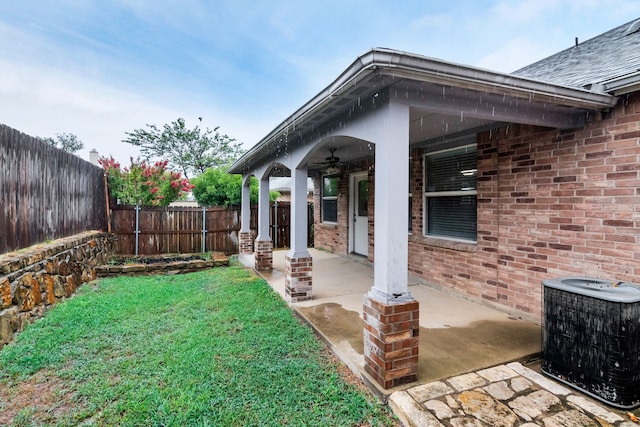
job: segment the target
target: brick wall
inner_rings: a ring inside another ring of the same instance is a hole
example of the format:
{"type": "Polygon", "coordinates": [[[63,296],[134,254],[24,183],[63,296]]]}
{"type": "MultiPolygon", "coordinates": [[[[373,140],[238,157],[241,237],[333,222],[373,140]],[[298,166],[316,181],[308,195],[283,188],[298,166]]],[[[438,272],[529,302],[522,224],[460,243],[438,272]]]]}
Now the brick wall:
{"type": "MultiPolygon", "coordinates": [[[[543,279],[569,275],[584,275],[640,283],[640,94],[623,97],[612,112],[593,114],[585,128],[561,131],[522,125],[510,125],[480,134],[478,138],[478,242],[473,245],[423,236],[423,156],[420,150],[412,150],[410,190],[413,194],[412,231],[409,237],[409,271],[426,281],[491,304],[497,304],[530,319],[541,321],[543,279]]],[[[317,247],[344,254],[348,246],[348,176],[342,176],[340,182],[338,225],[320,225],[320,181],[316,181],[315,239],[317,247]]],[[[373,204],[370,208],[370,257],[373,261],[373,204]]],[[[370,203],[374,203],[374,180],[370,172],[370,203]]]]}
{"type": "Polygon", "coordinates": [[[314,246],[317,248],[341,254],[346,254],[348,249],[348,236],[349,178],[348,174],[343,174],[338,177],[338,201],[337,205],[338,212],[336,224],[322,223],[321,219],[322,199],[321,201],[322,185],[322,178],[314,178],[314,246]]]}
{"type": "MultiPolygon", "coordinates": [[[[563,131],[543,129],[531,126],[511,125],[478,136],[478,241],[476,245],[439,241],[422,236],[422,207],[414,202],[414,231],[410,239],[409,262],[411,271],[429,282],[457,290],[473,297],[505,306],[533,319],[540,320],[542,307],[542,279],[570,275],[585,275],[640,283],[640,115],[640,95],[623,98],[612,112],[605,115],[598,114],[582,129],[563,131]]],[[[422,165],[414,160],[414,176],[422,177],[422,165]]],[[[422,190],[419,182],[414,182],[414,199],[422,190]]]]}

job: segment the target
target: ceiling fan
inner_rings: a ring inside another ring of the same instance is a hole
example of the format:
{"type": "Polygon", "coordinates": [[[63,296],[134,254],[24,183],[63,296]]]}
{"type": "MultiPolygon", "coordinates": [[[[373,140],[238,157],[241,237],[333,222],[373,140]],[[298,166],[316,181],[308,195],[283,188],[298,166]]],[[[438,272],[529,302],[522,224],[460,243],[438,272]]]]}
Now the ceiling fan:
{"type": "Polygon", "coordinates": [[[329,149],[330,155],[326,157],[324,162],[317,164],[325,166],[325,173],[328,175],[333,175],[338,174],[341,170],[342,163],[340,162],[340,158],[335,155],[336,148],[329,149]]]}

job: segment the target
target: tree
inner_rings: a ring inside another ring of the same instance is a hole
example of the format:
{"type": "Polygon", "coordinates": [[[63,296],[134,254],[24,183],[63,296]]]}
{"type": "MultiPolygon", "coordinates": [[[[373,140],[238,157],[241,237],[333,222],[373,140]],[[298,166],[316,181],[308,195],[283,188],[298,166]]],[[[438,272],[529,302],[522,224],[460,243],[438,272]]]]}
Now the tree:
{"type": "MultiPolygon", "coordinates": [[[[160,128],[155,125],[146,125],[148,129],[136,129],[132,132],[126,132],[127,137],[124,142],[140,147],[142,155],[147,159],[158,158],[165,158],[169,160],[169,164],[182,172],[187,177],[203,173],[209,168],[214,168],[228,165],[242,154],[241,144],[225,134],[220,134],[216,126],[212,131],[208,128],[203,130],[197,125],[192,129],[187,128],[183,118],[178,118],[177,120],[160,128]]],[[[199,118],[200,123],[203,118],[199,118]]]]}
{"type": "Polygon", "coordinates": [[[74,153],[84,148],[84,144],[78,138],[75,134],[69,133],[61,133],[63,134],[55,133],[55,139],[51,137],[41,138],[45,142],[66,152],[70,153],[74,153]]]}
{"type": "Polygon", "coordinates": [[[107,158],[101,157],[98,161],[104,169],[107,176],[109,191],[112,197],[117,198],[119,204],[128,205],[165,206],[187,194],[193,187],[187,179],[183,179],[180,173],[167,170],[167,161],[159,161],[150,166],[144,161],[130,159],[132,166],[121,169],[120,164],[111,157],[107,158]]]}
{"type": "MultiPolygon", "coordinates": [[[[200,205],[207,206],[227,206],[238,205],[241,203],[242,181],[242,176],[229,174],[225,172],[222,168],[210,168],[200,175],[191,180],[194,187],[192,191],[193,195],[200,205]]],[[[251,203],[257,203],[258,199],[258,180],[253,176],[250,181],[250,185],[251,203]]],[[[270,191],[270,200],[273,201],[281,194],[275,191],[270,191]]]]}

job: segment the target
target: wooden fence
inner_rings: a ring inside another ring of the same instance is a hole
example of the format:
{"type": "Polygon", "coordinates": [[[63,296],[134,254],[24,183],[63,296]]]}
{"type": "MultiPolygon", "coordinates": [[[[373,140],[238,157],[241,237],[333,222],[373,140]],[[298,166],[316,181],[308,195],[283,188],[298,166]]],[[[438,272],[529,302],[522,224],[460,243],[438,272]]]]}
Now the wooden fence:
{"type": "MultiPolygon", "coordinates": [[[[238,253],[238,235],[240,228],[240,208],[223,208],[155,207],[113,206],[111,212],[111,228],[116,237],[116,253],[147,255],[170,253],[223,252],[229,254],[238,253]]],[[[271,203],[270,234],[276,248],[288,248],[290,243],[290,203],[286,202],[271,203]]],[[[313,205],[309,205],[308,217],[310,222],[308,235],[309,245],[313,246],[313,205]]],[[[257,229],[257,207],[253,206],[251,212],[251,229],[254,233],[257,229]]]]}
{"type": "Polygon", "coordinates": [[[0,253],[8,252],[40,243],[94,229],[107,229],[104,174],[102,169],[74,155],[55,148],[36,138],[27,135],[4,125],[0,125],[0,253]]]}

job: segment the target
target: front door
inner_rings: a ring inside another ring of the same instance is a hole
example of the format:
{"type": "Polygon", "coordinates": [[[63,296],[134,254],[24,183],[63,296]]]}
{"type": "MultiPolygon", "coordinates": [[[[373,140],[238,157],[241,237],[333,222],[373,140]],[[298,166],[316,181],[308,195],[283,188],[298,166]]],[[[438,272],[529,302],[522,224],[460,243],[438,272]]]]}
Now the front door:
{"type": "Polygon", "coordinates": [[[366,172],[362,174],[353,174],[351,180],[351,211],[352,225],[351,230],[352,250],[354,253],[366,256],[368,255],[368,177],[366,172]]]}

